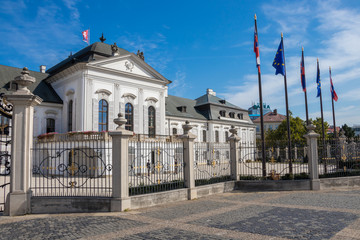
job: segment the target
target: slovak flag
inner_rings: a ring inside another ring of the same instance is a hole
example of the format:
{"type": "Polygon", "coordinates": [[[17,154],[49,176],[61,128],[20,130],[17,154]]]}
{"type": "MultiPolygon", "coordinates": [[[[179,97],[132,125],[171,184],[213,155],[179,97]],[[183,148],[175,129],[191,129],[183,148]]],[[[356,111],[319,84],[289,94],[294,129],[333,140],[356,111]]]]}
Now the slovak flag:
{"type": "Polygon", "coordinates": [[[254,38],[254,51],[256,55],[256,62],[258,68],[260,65],[259,47],[258,38],[257,30],[255,27],[254,38]]]}
{"type": "Polygon", "coordinates": [[[83,40],[85,42],[89,45],[90,34],[90,30],[89,29],[82,32],[83,40]]]}
{"type": "Polygon", "coordinates": [[[330,85],[331,83],[330,88],[330,90],[332,97],[333,100],[337,101],[338,99],[338,97],[334,89],[334,88],[331,75],[331,69],[329,69],[330,75],[330,85]]]}

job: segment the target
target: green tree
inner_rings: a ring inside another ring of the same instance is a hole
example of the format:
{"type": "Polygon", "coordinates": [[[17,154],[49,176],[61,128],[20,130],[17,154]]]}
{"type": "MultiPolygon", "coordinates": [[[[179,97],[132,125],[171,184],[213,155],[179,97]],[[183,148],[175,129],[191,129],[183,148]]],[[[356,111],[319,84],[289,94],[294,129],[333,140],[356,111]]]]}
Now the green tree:
{"type": "MultiPolygon", "coordinates": [[[[300,143],[304,143],[306,139],[302,136],[306,134],[305,122],[302,119],[298,117],[294,118],[290,115],[290,129],[291,133],[290,137],[293,144],[300,143]]],[[[285,119],[279,126],[276,130],[270,130],[266,132],[266,141],[269,143],[278,141],[282,141],[286,142],[288,140],[287,129],[287,122],[285,119]]]]}
{"type": "MultiPolygon", "coordinates": [[[[320,134],[320,137],[322,137],[322,123],[321,118],[317,118],[314,120],[310,119],[310,120],[315,127],[316,127],[315,130],[316,133],[320,134]]],[[[329,128],[329,124],[325,121],[324,122],[325,139],[326,138],[328,137],[327,130],[329,128]]]]}
{"type": "Polygon", "coordinates": [[[352,127],[347,126],[347,124],[345,124],[341,127],[342,129],[342,131],[343,129],[345,133],[344,133],[347,139],[353,138],[355,137],[355,133],[354,129],[350,128],[352,127]]]}

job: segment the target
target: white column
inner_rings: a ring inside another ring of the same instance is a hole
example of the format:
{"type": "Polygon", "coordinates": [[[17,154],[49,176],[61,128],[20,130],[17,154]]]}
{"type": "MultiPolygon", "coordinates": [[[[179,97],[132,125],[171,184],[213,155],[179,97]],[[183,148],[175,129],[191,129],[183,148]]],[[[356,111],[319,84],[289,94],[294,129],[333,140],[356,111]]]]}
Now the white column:
{"type": "Polygon", "coordinates": [[[318,171],[318,166],[319,168],[318,161],[318,154],[317,143],[317,139],[320,135],[316,133],[315,132],[315,126],[311,124],[307,125],[308,133],[303,136],[307,139],[307,143],[308,147],[307,150],[309,173],[309,175],[311,183],[311,189],[314,190],[320,190],[320,183],[318,171]]]}
{"type": "Polygon", "coordinates": [[[32,148],[33,138],[33,130],[34,106],[38,105],[42,102],[41,98],[32,94],[26,87],[36,81],[35,78],[29,76],[29,71],[25,67],[21,73],[22,75],[15,78],[14,82],[18,84],[18,90],[12,94],[4,95],[8,102],[13,103],[12,131],[12,136],[11,150],[12,154],[11,165],[10,190],[9,194],[7,195],[5,207],[5,214],[11,216],[23,215],[30,212],[30,205],[31,193],[30,189],[31,173],[31,156],[30,149],[32,148]]]}
{"type": "Polygon", "coordinates": [[[112,163],[113,167],[112,172],[112,184],[113,198],[111,202],[111,210],[116,212],[125,210],[131,208],[131,202],[129,196],[128,171],[128,150],[129,138],[134,135],[132,131],[125,130],[126,119],[122,117],[122,113],[118,113],[118,118],[114,119],[115,124],[119,125],[115,131],[108,132],[112,139],[112,163]]]}

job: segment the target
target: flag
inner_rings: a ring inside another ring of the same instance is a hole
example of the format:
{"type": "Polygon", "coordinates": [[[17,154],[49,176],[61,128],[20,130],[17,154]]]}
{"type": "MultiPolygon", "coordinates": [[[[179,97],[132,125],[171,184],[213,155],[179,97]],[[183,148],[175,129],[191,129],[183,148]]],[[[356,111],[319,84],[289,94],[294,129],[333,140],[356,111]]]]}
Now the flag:
{"type": "Polygon", "coordinates": [[[260,62],[259,49],[258,36],[256,27],[255,25],[254,40],[254,51],[256,55],[256,62],[258,68],[260,66],[260,62]]]}
{"type": "Polygon", "coordinates": [[[274,59],[274,61],[272,65],[276,70],[276,71],[275,75],[279,74],[279,73],[283,75],[284,77],[285,73],[285,64],[283,50],[283,41],[281,41],[274,59]]]}
{"type": "Polygon", "coordinates": [[[317,96],[315,97],[320,97],[321,93],[321,87],[320,72],[319,65],[319,61],[317,61],[317,77],[316,81],[317,85],[317,96]]]}
{"type": "Polygon", "coordinates": [[[83,40],[85,42],[89,45],[90,35],[89,37],[90,33],[90,30],[89,29],[82,32],[83,40]]]}
{"type": "Polygon", "coordinates": [[[305,73],[304,58],[303,51],[302,53],[302,59],[300,63],[300,67],[301,79],[301,84],[304,92],[306,92],[306,84],[305,73]]]}
{"type": "Polygon", "coordinates": [[[338,97],[334,89],[334,88],[331,75],[331,69],[329,70],[330,72],[330,81],[331,87],[330,85],[330,90],[332,97],[333,100],[336,101],[338,100],[338,97]]]}

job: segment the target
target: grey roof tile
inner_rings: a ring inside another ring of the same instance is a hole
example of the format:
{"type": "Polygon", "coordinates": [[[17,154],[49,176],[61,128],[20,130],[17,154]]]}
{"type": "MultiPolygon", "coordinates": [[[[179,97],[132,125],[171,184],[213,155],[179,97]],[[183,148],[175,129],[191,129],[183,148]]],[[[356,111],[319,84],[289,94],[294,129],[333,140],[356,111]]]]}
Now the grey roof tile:
{"type": "MultiPolygon", "coordinates": [[[[57,103],[64,103],[61,99],[57,94],[50,84],[49,84],[44,81],[50,74],[40,72],[30,71],[30,76],[35,77],[37,82],[29,86],[29,90],[34,94],[42,98],[44,102],[57,103]]],[[[21,74],[22,69],[3,65],[0,65],[0,93],[9,93],[8,89],[9,87],[9,81],[11,81],[17,76],[21,74]]]]}

